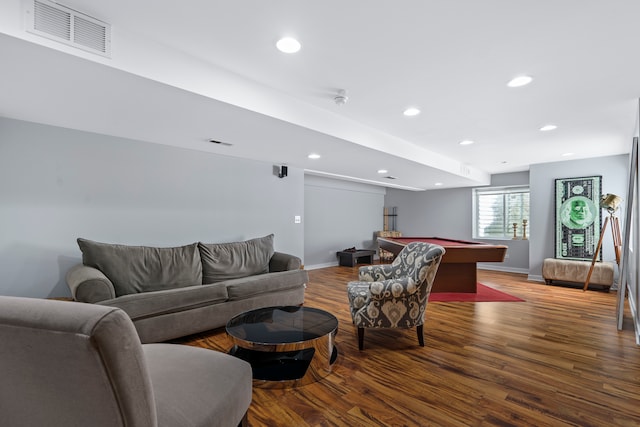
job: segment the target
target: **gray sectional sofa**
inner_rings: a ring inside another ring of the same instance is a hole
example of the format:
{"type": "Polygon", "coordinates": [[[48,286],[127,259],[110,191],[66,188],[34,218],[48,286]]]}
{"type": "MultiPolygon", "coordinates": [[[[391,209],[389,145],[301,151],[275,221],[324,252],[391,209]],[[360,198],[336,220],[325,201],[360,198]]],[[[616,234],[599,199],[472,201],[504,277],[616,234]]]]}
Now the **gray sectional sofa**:
{"type": "Polygon", "coordinates": [[[298,305],[303,303],[308,274],[301,267],[301,261],[298,257],[274,251],[273,235],[240,242],[210,244],[199,242],[184,246],[165,248],[100,243],[80,238],[78,244],[82,253],[82,264],[72,267],[65,276],[74,300],[120,308],[126,312],[132,320],[142,343],[160,342],[224,326],[231,317],[243,311],[267,306],[298,305]]]}

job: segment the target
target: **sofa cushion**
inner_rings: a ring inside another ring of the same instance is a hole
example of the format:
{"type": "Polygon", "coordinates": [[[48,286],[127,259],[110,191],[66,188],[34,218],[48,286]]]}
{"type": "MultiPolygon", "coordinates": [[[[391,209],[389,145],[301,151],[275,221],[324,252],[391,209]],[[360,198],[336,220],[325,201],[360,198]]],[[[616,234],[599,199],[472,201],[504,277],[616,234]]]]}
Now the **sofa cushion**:
{"type": "Polygon", "coordinates": [[[132,320],[136,320],[148,317],[183,311],[199,307],[221,303],[227,300],[228,296],[226,286],[222,283],[207,285],[199,285],[174,289],[136,294],[132,294],[109,300],[98,303],[100,305],[111,306],[120,308],[126,312],[132,320]]]}
{"type": "Polygon", "coordinates": [[[197,243],[179,247],[162,248],[101,243],[79,238],[78,243],[83,255],[83,264],[101,270],[112,282],[117,296],[197,285],[202,284],[202,268],[197,243]]]}
{"type": "Polygon", "coordinates": [[[261,275],[226,281],[220,284],[226,284],[229,300],[238,300],[248,298],[265,293],[271,293],[303,286],[308,282],[308,274],[306,270],[293,270],[289,271],[270,273],[267,275],[261,275]]]}
{"type": "Polygon", "coordinates": [[[202,263],[203,283],[205,284],[267,273],[269,269],[269,262],[274,253],[273,242],[274,234],[263,237],[240,242],[212,244],[198,243],[202,263]]]}

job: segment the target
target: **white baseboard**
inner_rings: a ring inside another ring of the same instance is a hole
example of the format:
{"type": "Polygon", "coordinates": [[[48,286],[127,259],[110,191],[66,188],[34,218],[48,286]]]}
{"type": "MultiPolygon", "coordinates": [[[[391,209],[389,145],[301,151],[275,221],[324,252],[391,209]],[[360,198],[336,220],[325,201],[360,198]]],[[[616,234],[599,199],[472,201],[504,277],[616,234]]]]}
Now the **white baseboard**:
{"type": "Polygon", "coordinates": [[[528,275],[527,280],[530,281],[541,282],[545,282],[544,278],[540,275],[528,275]]]}
{"type": "MultiPolygon", "coordinates": [[[[477,269],[487,270],[498,271],[514,273],[523,274],[527,274],[529,270],[521,268],[506,267],[500,266],[485,266],[478,264],[477,269]]],[[[336,261],[337,262],[333,262],[311,265],[306,265],[303,267],[307,270],[311,270],[323,268],[330,267],[338,266],[340,264],[336,261]]],[[[533,276],[539,279],[532,279],[532,275],[529,275],[528,280],[540,281],[544,282],[541,276],[533,276]]]]}
{"type": "MultiPolygon", "coordinates": [[[[329,267],[339,266],[339,261],[335,261],[335,262],[324,263],[320,264],[316,264],[307,266],[305,264],[304,269],[307,270],[311,270],[329,267]]],[[[378,262],[380,258],[376,255],[374,255],[373,258],[374,262],[378,262]]],[[[368,265],[370,264],[358,264],[358,266],[361,266],[368,265]]]]}
{"type": "Polygon", "coordinates": [[[336,262],[324,263],[323,264],[309,265],[310,266],[305,265],[304,268],[306,270],[311,270],[323,268],[330,267],[338,266],[339,264],[337,261],[336,262]]]}
{"type": "Polygon", "coordinates": [[[479,264],[478,263],[477,268],[483,270],[498,271],[523,274],[528,274],[528,269],[509,267],[494,265],[485,265],[479,264]]]}

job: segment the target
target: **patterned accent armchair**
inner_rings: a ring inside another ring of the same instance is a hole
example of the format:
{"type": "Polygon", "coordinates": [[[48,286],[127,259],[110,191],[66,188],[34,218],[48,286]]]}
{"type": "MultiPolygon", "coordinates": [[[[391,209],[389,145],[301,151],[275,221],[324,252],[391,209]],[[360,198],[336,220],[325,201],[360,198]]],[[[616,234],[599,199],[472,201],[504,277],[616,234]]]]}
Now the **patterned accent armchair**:
{"type": "Polygon", "coordinates": [[[360,351],[364,348],[364,328],[410,328],[416,325],[419,345],[424,347],[423,328],[425,310],[431,290],[441,259],[445,252],[444,248],[438,245],[419,242],[414,242],[407,245],[391,264],[364,266],[359,268],[359,281],[349,282],[347,286],[350,309],[353,321],[358,331],[358,342],[360,351]]]}

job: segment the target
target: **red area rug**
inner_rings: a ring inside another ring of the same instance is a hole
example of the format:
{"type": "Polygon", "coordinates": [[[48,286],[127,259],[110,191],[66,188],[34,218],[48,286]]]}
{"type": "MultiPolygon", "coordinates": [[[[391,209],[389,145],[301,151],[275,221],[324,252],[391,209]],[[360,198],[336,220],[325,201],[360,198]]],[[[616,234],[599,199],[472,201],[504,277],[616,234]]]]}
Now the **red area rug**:
{"type": "Polygon", "coordinates": [[[429,302],[523,302],[524,300],[479,283],[477,285],[477,293],[455,293],[451,292],[437,293],[431,293],[429,297],[429,302]]]}

